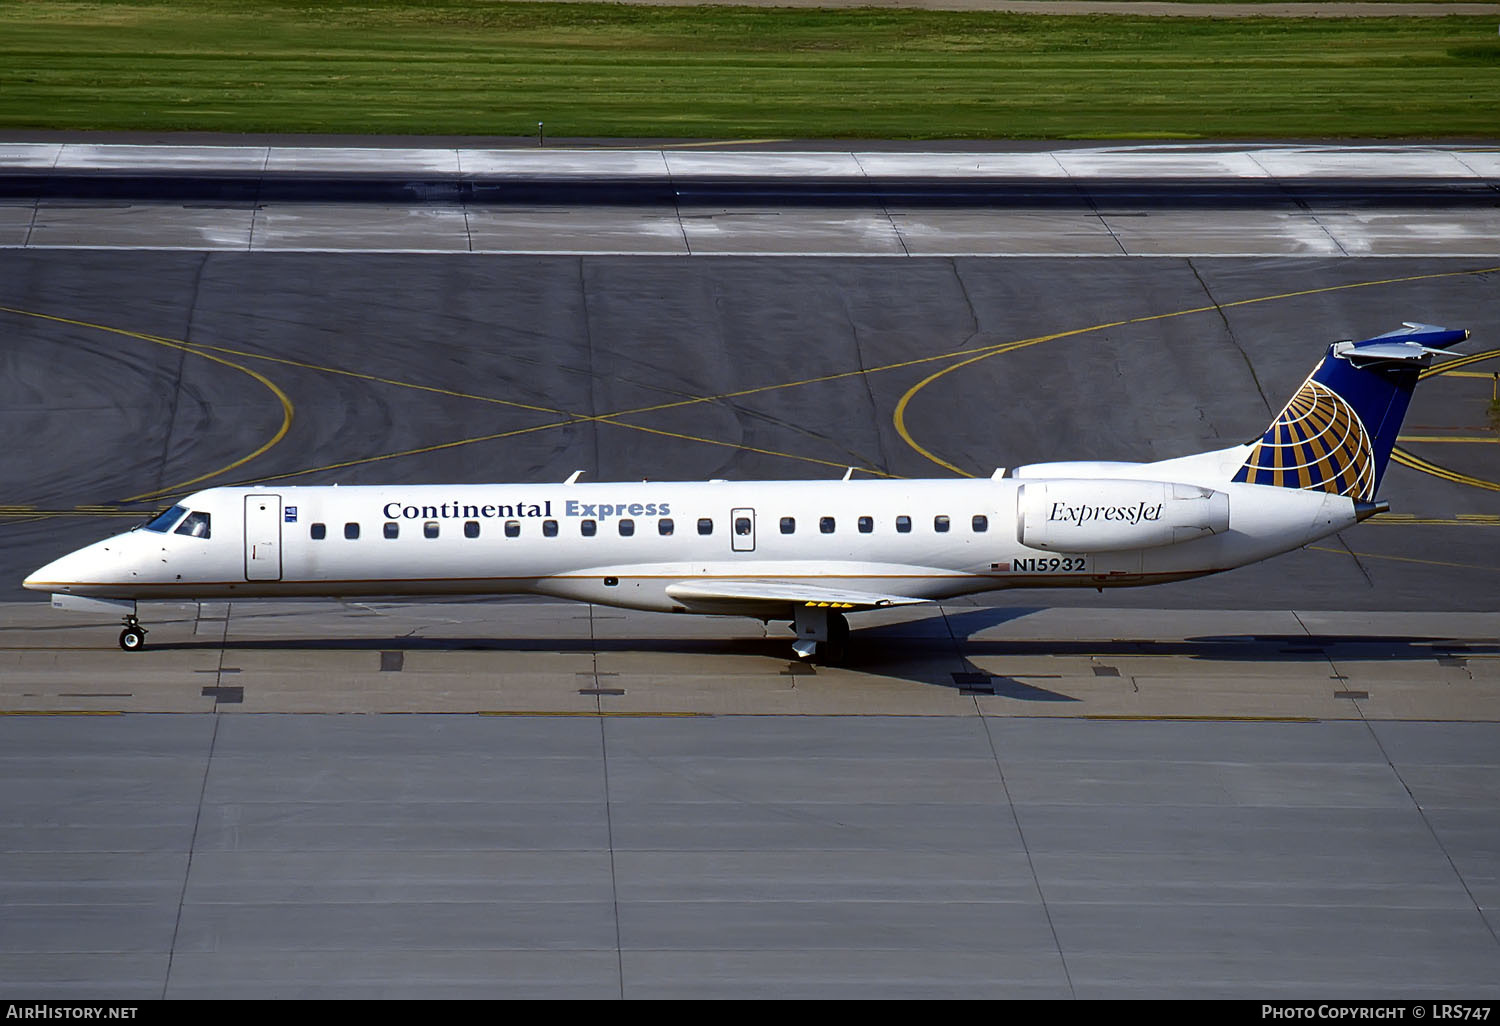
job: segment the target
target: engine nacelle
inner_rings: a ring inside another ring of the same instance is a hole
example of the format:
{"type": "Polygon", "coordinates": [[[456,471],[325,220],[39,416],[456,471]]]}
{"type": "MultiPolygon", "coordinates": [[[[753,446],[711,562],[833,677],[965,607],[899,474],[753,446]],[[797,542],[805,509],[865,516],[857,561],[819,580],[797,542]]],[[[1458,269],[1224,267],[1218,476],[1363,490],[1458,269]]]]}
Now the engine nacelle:
{"type": "Polygon", "coordinates": [[[1018,479],[1061,479],[1126,478],[1139,479],[1143,464],[1136,462],[1108,461],[1057,461],[1029,464],[1013,468],[1005,476],[1018,479]]]}
{"type": "Polygon", "coordinates": [[[1195,485],[1167,482],[1099,479],[1029,480],[1017,489],[1017,538],[1026,547],[1055,551],[1081,553],[1153,548],[1180,543],[1229,530],[1229,495],[1219,491],[1195,485]]]}

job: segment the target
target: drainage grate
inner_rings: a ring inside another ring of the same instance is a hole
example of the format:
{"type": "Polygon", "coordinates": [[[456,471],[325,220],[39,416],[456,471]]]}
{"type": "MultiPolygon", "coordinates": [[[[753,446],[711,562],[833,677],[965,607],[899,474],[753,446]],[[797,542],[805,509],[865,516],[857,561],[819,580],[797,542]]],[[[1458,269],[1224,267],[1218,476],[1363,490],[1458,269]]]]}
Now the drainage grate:
{"type": "Polygon", "coordinates": [[[1104,665],[1097,665],[1093,667],[1093,674],[1097,677],[1120,677],[1120,672],[1117,667],[1104,665]]]}
{"type": "Polygon", "coordinates": [[[1333,695],[1336,699],[1369,700],[1369,693],[1366,691],[1335,691],[1333,695]]]}
{"type": "Polygon", "coordinates": [[[404,661],[404,653],[400,651],[381,651],[380,672],[398,672],[403,669],[404,661]]]}
{"type": "Polygon", "coordinates": [[[202,688],[202,697],[213,697],[217,704],[243,704],[243,686],[211,686],[202,688]]]}
{"type": "Polygon", "coordinates": [[[579,689],[578,694],[585,696],[622,696],[627,692],[622,688],[586,688],[584,689],[579,689]]]}

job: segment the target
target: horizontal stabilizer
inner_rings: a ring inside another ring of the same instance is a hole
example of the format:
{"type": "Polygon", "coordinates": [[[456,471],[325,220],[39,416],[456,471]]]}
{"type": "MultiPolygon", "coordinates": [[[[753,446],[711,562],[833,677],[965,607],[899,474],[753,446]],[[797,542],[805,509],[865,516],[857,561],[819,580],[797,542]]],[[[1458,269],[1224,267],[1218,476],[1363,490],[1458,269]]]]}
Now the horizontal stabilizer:
{"type": "Polygon", "coordinates": [[[1393,361],[1410,362],[1424,361],[1429,357],[1435,355],[1446,355],[1446,351],[1413,342],[1389,342],[1357,345],[1337,352],[1341,356],[1356,364],[1393,361]]]}
{"type": "Polygon", "coordinates": [[[671,585],[665,590],[670,598],[688,605],[752,604],[808,605],[847,610],[866,609],[923,603],[926,599],[804,584],[747,580],[717,580],[709,582],[685,582],[671,585]]]}
{"type": "MultiPolygon", "coordinates": [[[[1445,348],[1469,339],[1469,331],[1461,329],[1448,329],[1443,327],[1413,322],[1403,322],[1404,327],[1365,341],[1370,342],[1393,340],[1411,341],[1426,346],[1433,346],[1445,348]]],[[[1356,343],[1361,346],[1366,343],[1356,343]]]]}
{"type": "Polygon", "coordinates": [[[1403,328],[1358,342],[1343,342],[1335,345],[1334,354],[1357,366],[1385,363],[1425,364],[1433,355],[1446,355],[1446,348],[1466,340],[1470,332],[1411,322],[1406,322],[1403,328]]]}

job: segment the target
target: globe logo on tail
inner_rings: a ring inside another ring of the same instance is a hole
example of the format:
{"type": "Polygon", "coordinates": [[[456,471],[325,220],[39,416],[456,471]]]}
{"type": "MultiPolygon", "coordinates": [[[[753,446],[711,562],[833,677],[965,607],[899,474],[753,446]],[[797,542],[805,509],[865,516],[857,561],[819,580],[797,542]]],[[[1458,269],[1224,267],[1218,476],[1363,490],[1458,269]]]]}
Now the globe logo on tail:
{"type": "Polygon", "coordinates": [[[1251,483],[1329,492],[1367,501],[1373,497],[1375,483],[1375,468],[1372,444],[1360,418],[1345,400],[1322,384],[1309,378],[1252,450],[1236,479],[1251,483]]]}

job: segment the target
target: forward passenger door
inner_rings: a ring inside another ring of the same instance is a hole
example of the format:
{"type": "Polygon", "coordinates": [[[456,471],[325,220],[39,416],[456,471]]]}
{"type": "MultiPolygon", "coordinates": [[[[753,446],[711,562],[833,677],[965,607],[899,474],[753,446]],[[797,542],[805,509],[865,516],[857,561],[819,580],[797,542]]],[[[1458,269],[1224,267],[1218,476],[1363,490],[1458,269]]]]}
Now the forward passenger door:
{"type": "Polygon", "coordinates": [[[245,496],[244,506],[245,580],[250,581],[276,581],[282,578],[282,566],[280,545],[281,537],[282,507],[280,495],[257,494],[245,496]]]}

